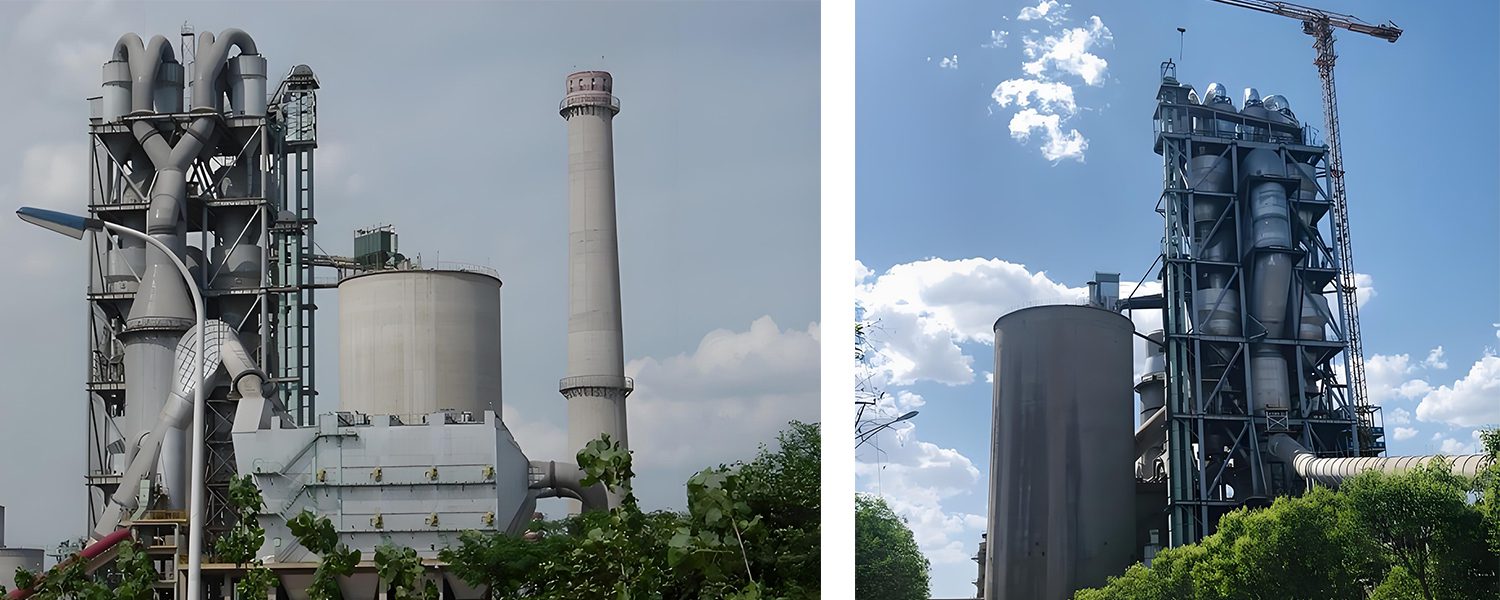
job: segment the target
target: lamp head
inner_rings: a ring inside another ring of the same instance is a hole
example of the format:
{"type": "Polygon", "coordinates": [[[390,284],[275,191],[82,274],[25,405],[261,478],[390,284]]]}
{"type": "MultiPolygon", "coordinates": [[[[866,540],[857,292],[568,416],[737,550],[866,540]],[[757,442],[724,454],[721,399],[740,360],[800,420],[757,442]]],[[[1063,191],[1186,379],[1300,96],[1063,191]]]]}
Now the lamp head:
{"type": "Polygon", "coordinates": [[[17,210],[17,216],[24,221],[80,240],[87,230],[102,230],[104,226],[103,221],[56,211],[31,207],[23,207],[17,210]]]}

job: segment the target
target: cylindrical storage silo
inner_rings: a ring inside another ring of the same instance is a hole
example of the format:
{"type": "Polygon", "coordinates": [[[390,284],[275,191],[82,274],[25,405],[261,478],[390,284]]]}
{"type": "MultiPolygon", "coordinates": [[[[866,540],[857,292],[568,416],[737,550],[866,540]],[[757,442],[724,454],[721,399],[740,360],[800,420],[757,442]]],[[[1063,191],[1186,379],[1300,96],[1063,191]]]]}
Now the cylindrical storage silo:
{"type": "Polygon", "coordinates": [[[378,271],[348,278],[339,283],[340,410],[382,415],[399,415],[408,423],[439,410],[468,411],[477,417],[485,410],[501,413],[501,328],[500,279],[484,273],[446,270],[396,270],[378,271]]]}
{"type": "Polygon", "coordinates": [[[988,568],[985,597],[992,600],[1066,600],[1076,589],[1103,585],[1108,576],[1121,574],[1136,558],[1134,522],[1132,344],[1133,323],[1118,313],[1085,306],[1059,305],[1027,308],[1002,316],[995,324],[995,367],[988,531],[988,568]]]}

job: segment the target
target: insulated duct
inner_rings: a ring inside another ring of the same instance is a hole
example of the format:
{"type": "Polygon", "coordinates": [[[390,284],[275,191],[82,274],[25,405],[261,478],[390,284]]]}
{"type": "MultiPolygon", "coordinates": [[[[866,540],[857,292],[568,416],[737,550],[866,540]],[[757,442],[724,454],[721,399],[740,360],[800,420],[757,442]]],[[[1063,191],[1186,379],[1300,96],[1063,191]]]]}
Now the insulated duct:
{"type": "MultiPolygon", "coordinates": [[[[1337,487],[1345,480],[1366,471],[1377,470],[1389,474],[1402,473],[1429,463],[1438,456],[1434,455],[1418,456],[1330,458],[1320,458],[1284,433],[1270,436],[1268,449],[1271,454],[1291,466],[1302,478],[1330,487],[1337,487]]],[[[1452,473],[1472,478],[1476,476],[1491,463],[1490,456],[1482,454],[1442,457],[1448,461],[1452,473]]]]}
{"type": "MultiPolygon", "coordinates": [[[[96,526],[93,537],[100,538],[115,530],[124,519],[138,508],[140,483],[159,473],[168,499],[179,499],[185,496],[187,471],[183,446],[184,432],[190,421],[196,386],[209,383],[194,381],[196,367],[192,364],[197,331],[193,328],[177,342],[175,378],[172,390],[162,407],[155,423],[144,435],[143,440],[131,457],[117,489],[96,526]]],[[[218,320],[205,322],[204,373],[210,382],[217,374],[221,359],[231,377],[231,383],[242,397],[240,401],[262,405],[266,402],[266,378],[256,367],[230,325],[218,320]]]]}
{"type": "MultiPolygon", "coordinates": [[[[1263,329],[1265,338],[1274,339],[1286,338],[1286,322],[1295,258],[1289,251],[1293,247],[1290,223],[1291,216],[1286,189],[1282,183],[1256,178],[1269,177],[1286,177],[1286,165],[1283,158],[1274,151],[1259,148],[1249,152],[1244,159],[1243,171],[1250,180],[1248,204],[1252,258],[1248,313],[1263,329]]],[[[1254,343],[1251,347],[1250,371],[1252,394],[1248,410],[1250,414],[1263,414],[1266,408],[1289,408],[1289,388],[1287,361],[1281,349],[1272,344],[1254,343]]]]}
{"type": "Polygon", "coordinates": [[[584,511],[596,511],[609,510],[613,504],[610,500],[606,487],[598,482],[591,486],[584,486],[582,480],[588,475],[575,464],[555,461],[531,461],[530,466],[534,477],[529,487],[540,492],[537,497],[565,497],[580,500],[584,511]]]}

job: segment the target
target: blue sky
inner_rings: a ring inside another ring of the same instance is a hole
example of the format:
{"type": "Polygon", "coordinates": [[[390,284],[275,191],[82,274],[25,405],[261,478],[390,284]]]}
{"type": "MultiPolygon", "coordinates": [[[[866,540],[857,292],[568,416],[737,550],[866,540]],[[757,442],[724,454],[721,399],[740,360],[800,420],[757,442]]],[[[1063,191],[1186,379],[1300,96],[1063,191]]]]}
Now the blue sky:
{"type": "MultiPolygon", "coordinates": [[[[1179,56],[1178,26],[1188,29],[1177,75],[1202,91],[1212,81],[1224,82],[1236,99],[1246,86],[1286,96],[1299,117],[1324,129],[1311,41],[1292,20],[1198,0],[1155,2],[1082,2],[1042,8],[1037,2],[860,2],[857,14],[857,298],[880,324],[873,337],[888,362],[874,375],[896,399],[889,410],[919,409],[918,419],[859,452],[858,489],[882,493],[907,515],[933,565],[935,597],[972,595],[973,553],[984,524],[990,390],[985,378],[993,366],[988,327],[1006,309],[1037,300],[1075,297],[1095,271],[1119,271],[1126,280],[1140,280],[1156,255],[1162,220],[1152,209],[1160,187],[1160,158],[1151,151],[1152,113],[1161,60],[1179,56]],[[1033,94],[1022,107],[1014,95],[994,97],[1000,82],[1021,79],[1044,84],[1050,106],[1033,94]],[[1054,144],[1048,148],[1047,114],[1058,115],[1054,144]],[[1022,142],[1012,136],[1017,120],[1028,135],[1022,142]],[[1028,37],[1037,54],[1025,56],[1028,37]]],[[[1366,276],[1362,320],[1372,396],[1384,405],[1391,454],[1469,450],[1474,425],[1500,422],[1500,358],[1494,357],[1500,301],[1500,198],[1493,148],[1500,139],[1495,98],[1500,98],[1500,15],[1494,2],[1461,2],[1438,12],[1413,3],[1322,0],[1317,5],[1375,21],[1393,20],[1407,31],[1396,44],[1347,32],[1339,35],[1338,83],[1356,269],[1366,276]]]]}

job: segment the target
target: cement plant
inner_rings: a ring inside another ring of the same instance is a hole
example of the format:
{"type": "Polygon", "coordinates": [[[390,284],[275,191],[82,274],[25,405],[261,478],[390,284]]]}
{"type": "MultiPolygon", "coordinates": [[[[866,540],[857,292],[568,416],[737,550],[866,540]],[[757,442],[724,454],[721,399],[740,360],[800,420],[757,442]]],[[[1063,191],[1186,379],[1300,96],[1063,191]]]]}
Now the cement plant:
{"type": "MultiPolygon", "coordinates": [[[[540,498],[567,498],[581,511],[609,510],[621,501],[600,482],[586,487],[577,464],[529,460],[501,419],[501,279],[487,267],[424,261],[402,255],[393,226],[356,231],[353,256],[330,256],[318,251],[315,159],[319,145],[319,78],[312,67],[300,63],[275,80],[250,33],[228,28],[217,34],[184,32],[180,40],[124,34],[104,57],[100,95],[89,100],[90,181],[86,217],[22,208],[23,220],[87,239],[87,262],[88,400],[86,486],[91,537],[77,557],[91,569],[112,560],[124,540],[138,541],[160,572],[157,598],[229,598],[236,565],[211,563],[204,557],[207,540],[226,531],[235,518],[228,493],[232,478],[250,476],[264,495],[265,507],[256,517],[266,533],[258,553],[279,579],[280,598],[304,598],[316,557],[288,530],[288,521],[304,511],[332,519],[341,545],[368,553],[387,542],[414,549],[428,560],[469,530],[523,533],[540,498]],[[315,354],[319,290],[337,288],[341,395],[338,412],[319,414],[315,354]]],[[[557,390],[568,404],[568,447],[575,450],[603,434],[627,443],[626,402],[634,381],[625,376],[614,189],[612,121],[622,109],[609,72],[558,73],[561,116],[568,138],[568,363],[557,390]]],[[[340,583],[345,598],[375,598],[379,584],[374,569],[364,564],[340,583]]],[[[41,550],[0,549],[0,572],[7,587],[17,565],[39,570],[41,550]]],[[[479,598],[481,593],[448,574],[440,574],[443,598],[479,598]]]]}
{"type": "MultiPolygon", "coordinates": [[[[1214,532],[1219,519],[1234,508],[1268,506],[1277,496],[1298,495],[1313,486],[1335,486],[1363,471],[1402,472],[1429,461],[1431,456],[1387,456],[1380,409],[1366,399],[1332,73],[1332,29],[1339,28],[1394,42],[1402,30],[1280,2],[1226,2],[1299,19],[1315,41],[1325,97],[1321,107],[1312,99],[1293,100],[1246,86],[1237,103],[1227,85],[1213,82],[1200,91],[1179,78],[1174,61],[1161,63],[1152,148],[1162,159],[1162,187],[1153,207],[1163,218],[1160,254],[1141,280],[1121,282],[1118,273],[1097,273],[1085,305],[1031,306],[1000,316],[994,327],[995,364],[988,525],[979,549],[978,597],[1000,600],[1072,598],[1075,590],[1099,586],[1165,547],[1196,543],[1214,532]],[[1139,334],[1130,315],[1158,310],[1163,329],[1139,334]],[[1133,336],[1149,337],[1145,374],[1133,374],[1133,336]],[[1154,280],[1160,294],[1129,293],[1154,280]]],[[[1489,464],[1487,455],[1448,456],[1453,472],[1472,477],[1489,464]]]]}

